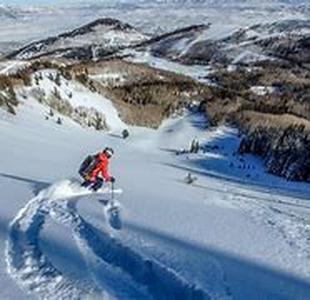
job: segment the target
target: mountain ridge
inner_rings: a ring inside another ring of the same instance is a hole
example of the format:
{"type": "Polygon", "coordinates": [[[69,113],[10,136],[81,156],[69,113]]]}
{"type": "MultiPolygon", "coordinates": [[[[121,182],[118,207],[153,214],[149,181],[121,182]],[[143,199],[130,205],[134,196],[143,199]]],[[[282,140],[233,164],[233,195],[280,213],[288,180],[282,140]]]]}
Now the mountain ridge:
{"type": "Polygon", "coordinates": [[[93,58],[94,55],[92,47],[97,47],[103,52],[108,52],[121,48],[125,45],[129,45],[134,44],[146,39],[145,35],[139,32],[132,26],[127,23],[122,22],[116,19],[108,18],[100,18],[70,31],[69,31],[30,43],[21,48],[6,55],[7,59],[17,58],[18,59],[29,59],[41,57],[55,53],[56,55],[60,53],[66,58],[79,58],[79,54],[76,50],[80,51],[82,58],[93,58]],[[116,31],[120,35],[118,36],[112,34],[116,31]]]}

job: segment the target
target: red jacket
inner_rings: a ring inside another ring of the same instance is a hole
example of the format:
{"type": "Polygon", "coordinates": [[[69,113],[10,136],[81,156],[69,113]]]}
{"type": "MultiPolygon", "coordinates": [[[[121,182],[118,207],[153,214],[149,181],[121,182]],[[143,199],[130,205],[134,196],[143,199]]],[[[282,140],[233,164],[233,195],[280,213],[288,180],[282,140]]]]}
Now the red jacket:
{"type": "Polygon", "coordinates": [[[111,176],[109,174],[108,170],[109,160],[105,154],[103,153],[99,153],[97,157],[97,164],[93,171],[90,174],[90,181],[95,181],[98,175],[101,173],[105,181],[109,181],[111,180],[111,176]]]}

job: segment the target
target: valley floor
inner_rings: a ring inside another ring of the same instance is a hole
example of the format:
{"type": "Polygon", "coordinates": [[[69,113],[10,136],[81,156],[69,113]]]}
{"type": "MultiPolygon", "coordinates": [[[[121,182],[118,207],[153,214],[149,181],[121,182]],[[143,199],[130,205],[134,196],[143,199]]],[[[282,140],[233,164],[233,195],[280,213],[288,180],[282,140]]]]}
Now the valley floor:
{"type": "Polygon", "coordinates": [[[44,114],[48,109],[34,102],[21,104],[16,118],[0,110],[0,195],[1,211],[0,215],[2,254],[0,258],[0,295],[2,299],[32,299],[36,296],[52,299],[101,298],[115,299],[310,299],[310,249],[309,241],[310,221],[309,184],[291,183],[265,173],[261,161],[249,156],[237,155],[238,137],[236,130],[227,127],[209,128],[203,116],[190,112],[165,121],[159,129],[129,128],[130,138],[122,140],[118,129],[105,134],[83,129],[66,118],[61,126],[52,120],[44,121],[44,114]],[[119,232],[109,227],[102,206],[93,196],[78,188],[71,187],[80,162],[86,155],[100,150],[109,144],[116,152],[110,171],[117,179],[117,188],[123,188],[123,194],[115,194],[122,207],[123,228],[119,232]],[[193,138],[198,138],[204,150],[197,154],[176,154],[178,150],[188,147],[193,138]],[[189,172],[197,179],[192,185],[185,184],[184,179],[189,172]]]}

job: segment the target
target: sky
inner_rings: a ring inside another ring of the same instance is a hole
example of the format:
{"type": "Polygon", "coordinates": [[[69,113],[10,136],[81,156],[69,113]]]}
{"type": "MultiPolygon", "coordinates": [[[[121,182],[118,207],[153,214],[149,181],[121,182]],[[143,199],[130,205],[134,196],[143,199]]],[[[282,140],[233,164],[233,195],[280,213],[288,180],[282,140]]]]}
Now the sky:
{"type": "Polygon", "coordinates": [[[83,3],[106,2],[110,2],[110,0],[94,1],[96,0],[80,0],[76,1],[72,0],[57,0],[53,1],[49,0],[0,0],[0,4],[9,5],[19,5],[23,6],[32,5],[55,5],[71,3],[83,3]]]}

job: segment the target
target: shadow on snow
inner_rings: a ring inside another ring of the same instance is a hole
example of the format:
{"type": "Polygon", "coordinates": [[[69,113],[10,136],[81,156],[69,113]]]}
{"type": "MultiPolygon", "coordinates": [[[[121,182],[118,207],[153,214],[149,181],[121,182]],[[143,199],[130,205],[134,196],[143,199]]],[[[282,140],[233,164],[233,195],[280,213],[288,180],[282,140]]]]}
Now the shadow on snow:
{"type": "Polygon", "coordinates": [[[40,191],[46,188],[50,185],[50,183],[33,179],[20,176],[8,174],[2,173],[0,173],[0,176],[5,178],[10,179],[21,182],[27,183],[31,185],[32,191],[34,194],[38,194],[40,191]]]}
{"type": "MultiPolygon", "coordinates": [[[[234,299],[271,299],[275,300],[292,299],[310,299],[310,283],[294,276],[271,268],[237,256],[233,254],[217,249],[209,247],[201,246],[192,242],[186,241],[158,231],[150,228],[141,227],[132,223],[127,222],[123,225],[128,231],[137,234],[146,241],[150,239],[159,243],[163,243],[170,247],[184,249],[184,252],[198,256],[205,255],[210,256],[218,260],[224,269],[226,280],[234,299]]],[[[188,262],[190,265],[190,255],[188,262]]]]}

